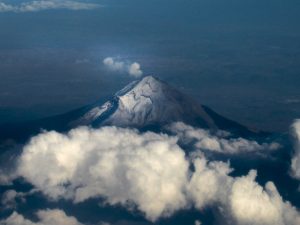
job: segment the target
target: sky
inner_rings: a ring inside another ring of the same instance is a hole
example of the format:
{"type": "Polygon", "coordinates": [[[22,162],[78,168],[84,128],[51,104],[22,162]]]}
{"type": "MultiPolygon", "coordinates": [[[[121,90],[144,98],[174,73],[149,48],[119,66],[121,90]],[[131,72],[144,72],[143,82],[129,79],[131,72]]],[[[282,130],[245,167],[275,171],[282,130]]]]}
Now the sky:
{"type": "Polygon", "coordinates": [[[300,93],[298,89],[300,82],[300,24],[300,2],[295,0],[193,0],[189,1],[177,0],[172,1],[164,0],[124,0],[82,1],[78,2],[70,1],[45,1],[41,4],[33,4],[32,1],[1,0],[0,8],[0,123],[30,120],[60,114],[97,101],[104,101],[137,77],[131,76],[127,66],[138,63],[144,75],[154,75],[168,82],[223,115],[248,126],[271,131],[286,131],[293,119],[300,115],[300,93]],[[102,61],[110,57],[125,63],[126,70],[110,70],[102,61]]]}

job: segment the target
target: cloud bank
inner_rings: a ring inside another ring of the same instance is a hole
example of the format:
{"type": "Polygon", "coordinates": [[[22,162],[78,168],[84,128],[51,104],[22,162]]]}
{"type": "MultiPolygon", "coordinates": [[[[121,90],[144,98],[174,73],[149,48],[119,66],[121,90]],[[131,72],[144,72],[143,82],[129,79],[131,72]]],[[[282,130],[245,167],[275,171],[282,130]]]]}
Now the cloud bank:
{"type": "Polygon", "coordinates": [[[259,144],[258,142],[245,139],[240,137],[238,138],[231,138],[230,136],[231,134],[225,131],[218,131],[216,134],[212,135],[209,131],[202,129],[192,127],[181,122],[171,124],[167,129],[178,136],[180,140],[186,144],[192,143],[196,148],[201,150],[205,150],[227,154],[253,153],[259,153],[263,154],[268,153],[271,151],[277,150],[280,146],[278,143],[265,143],[259,144]]]}
{"type": "Polygon", "coordinates": [[[0,12],[14,12],[18,13],[27,12],[35,12],[45,10],[63,9],[72,10],[89,10],[99,8],[100,6],[99,4],[84,2],[69,0],[37,0],[33,1],[26,1],[19,4],[8,4],[4,2],[0,2],[0,12]]]}
{"type": "Polygon", "coordinates": [[[229,175],[233,170],[228,163],[217,161],[208,161],[200,150],[187,155],[177,144],[177,138],[151,132],[141,133],[135,130],[112,127],[106,127],[95,129],[83,127],[72,130],[66,134],[51,132],[43,133],[31,139],[30,143],[25,147],[18,163],[18,174],[23,177],[52,200],[63,198],[78,203],[91,198],[104,198],[106,203],[113,205],[120,204],[131,210],[135,208],[144,213],[148,220],[155,221],[162,217],[167,217],[179,210],[195,206],[198,210],[211,206],[217,207],[223,219],[223,224],[250,225],[295,225],[300,223],[300,214],[290,203],[283,200],[272,182],[268,182],[264,187],[256,182],[256,171],[252,169],[247,176],[233,177],[229,175]]]}
{"type": "Polygon", "coordinates": [[[104,197],[110,205],[120,204],[125,206],[134,203],[140,211],[144,212],[147,218],[153,221],[162,216],[168,216],[185,205],[186,201],[184,193],[184,186],[187,181],[188,163],[183,152],[176,143],[176,138],[150,133],[140,134],[133,130],[123,129],[112,127],[107,127],[96,130],[83,127],[71,131],[66,135],[53,132],[42,134],[32,139],[30,143],[26,146],[19,162],[19,174],[52,199],[66,198],[78,203],[90,198],[99,197],[104,197]]]}
{"type": "Polygon", "coordinates": [[[49,210],[41,210],[36,213],[37,216],[39,220],[38,222],[34,222],[29,220],[25,218],[21,215],[16,212],[13,212],[11,216],[4,220],[0,221],[0,225],[83,225],[82,223],[78,222],[76,218],[71,216],[67,216],[64,211],[57,209],[52,209],[54,210],[47,209],[49,210]]]}
{"type": "Polygon", "coordinates": [[[291,173],[293,177],[300,180],[300,120],[298,119],[299,120],[295,120],[295,121],[291,127],[292,134],[294,138],[294,153],[292,157],[291,166],[291,173]]]}
{"type": "Polygon", "coordinates": [[[122,61],[117,60],[111,57],[108,57],[103,60],[103,64],[109,69],[113,71],[121,72],[125,72],[131,76],[137,78],[141,77],[143,74],[143,72],[139,63],[135,62],[134,63],[130,63],[122,61]]]}

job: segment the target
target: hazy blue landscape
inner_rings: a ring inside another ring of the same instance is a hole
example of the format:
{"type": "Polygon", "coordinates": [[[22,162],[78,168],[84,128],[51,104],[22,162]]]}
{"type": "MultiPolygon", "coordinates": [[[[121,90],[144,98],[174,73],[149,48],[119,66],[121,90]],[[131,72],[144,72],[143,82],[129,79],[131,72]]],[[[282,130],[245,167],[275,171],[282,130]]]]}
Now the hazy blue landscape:
{"type": "Polygon", "coordinates": [[[286,130],[291,122],[300,112],[300,98],[298,89],[300,68],[299,19],[300,2],[294,0],[286,1],[273,0],[269,1],[206,0],[185,2],[176,0],[171,2],[166,0],[140,1],[135,0],[119,1],[98,1],[103,7],[94,10],[80,11],[54,10],[29,13],[18,13],[8,12],[0,14],[0,49],[1,86],[0,105],[1,122],[28,120],[63,113],[113,93],[131,80],[122,74],[111,74],[104,70],[101,61],[109,55],[141,63],[144,73],[163,78],[194,96],[200,102],[209,106],[227,116],[248,125],[273,131],[286,130]]]}
{"type": "Polygon", "coordinates": [[[300,1],[296,0],[73,0],[0,0],[0,225],[152,225],[300,225],[300,1]]]}

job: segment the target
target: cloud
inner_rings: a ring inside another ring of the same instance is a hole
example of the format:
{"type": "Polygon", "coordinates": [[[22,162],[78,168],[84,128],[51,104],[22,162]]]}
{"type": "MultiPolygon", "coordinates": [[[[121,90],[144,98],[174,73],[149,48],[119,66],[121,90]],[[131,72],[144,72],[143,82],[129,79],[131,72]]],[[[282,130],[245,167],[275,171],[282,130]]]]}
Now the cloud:
{"type": "Polygon", "coordinates": [[[38,191],[34,189],[30,190],[32,191],[26,192],[18,192],[12,189],[5,191],[2,195],[1,202],[1,206],[5,209],[13,209],[17,207],[19,201],[20,202],[25,203],[26,201],[26,197],[27,197],[36,193],[38,191]]]}
{"type": "Polygon", "coordinates": [[[99,4],[84,2],[69,0],[36,0],[32,1],[26,1],[19,4],[8,4],[4,2],[0,2],[0,12],[14,12],[18,13],[25,12],[33,12],[45,10],[61,9],[76,10],[89,10],[99,8],[100,6],[99,4]]]}
{"type": "Polygon", "coordinates": [[[26,147],[19,161],[19,174],[52,199],[66,198],[78,203],[90,198],[104,197],[110,205],[120,204],[122,205],[135,204],[140,211],[144,212],[147,218],[152,221],[164,216],[168,216],[186,205],[186,200],[183,191],[187,181],[188,163],[183,152],[176,143],[176,138],[150,133],[140,134],[134,130],[111,127],[106,127],[96,130],[83,127],[71,131],[66,135],[53,132],[44,133],[32,139],[26,147]]]}
{"type": "Polygon", "coordinates": [[[0,2],[0,12],[4,12],[15,11],[15,6],[9,4],[3,3],[5,2],[0,2]]]}
{"type": "Polygon", "coordinates": [[[230,133],[223,131],[219,131],[213,135],[207,130],[192,127],[181,122],[177,122],[168,127],[168,129],[179,137],[181,141],[187,144],[192,142],[197,149],[204,150],[228,154],[238,154],[250,152],[264,153],[269,153],[270,151],[277,150],[280,146],[279,144],[274,142],[270,143],[264,143],[260,144],[255,141],[245,139],[240,137],[238,138],[232,138],[230,133]]]}
{"type": "Polygon", "coordinates": [[[285,224],[283,220],[282,205],[282,201],[273,183],[269,182],[265,185],[265,189],[259,185],[255,181],[256,175],[256,171],[251,171],[247,176],[239,178],[233,183],[231,190],[231,194],[229,198],[230,208],[232,212],[234,220],[240,224],[285,224]]]}
{"type": "MultiPolygon", "coordinates": [[[[247,176],[235,177],[230,175],[233,170],[228,163],[217,161],[208,161],[200,150],[193,152],[188,155],[178,145],[177,137],[149,132],[143,133],[130,129],[111,127],[105,127],[98,129],[93,129],[86,127],[80,127],[63,134],[52,131],[43,133],[33,138],[25,147],[18,161],[17,173],[31,183],[37,189],[53,200],[58,200],[62,198],[72,201],[76,204],[91,198],[104,198],[105,202],[111,205],[121,204],[131,210],[135,208],[144,213],[148,220],[155,221],[162,217],[170,216],[179,210],[188,208],[193,206],[199,210],[212,206],[218,208],[220,215],[227,224],[238,225],[294,225],[299,224],[300,214],[290,203],[283,200],[272,182],[268,182],[264,187],[256,182],[256,170],[251,170],[247,176]]],[[[227,136],[223,133],[218,135],[227,136]]]]}
{"type": "Polygon", "coordinates": [[[16,199],[18,195],[18,193],[14,190],[9,190],[5,192],[4,192],[3,196],[2,194],[1,205],[2,205],[6,208],[15,208],[16,204],[15,198],[16,199]]]}
{"type": "Polygon", "coordinates": [[[1,201],[1,205],[6,209],[11,209],[15,208],[17,204],[16,199],[20,199],[21,201],[25,201],[25,194],[20,192],[21,193],[19,193],[14,190],[7,190],[7,191],[3,193],[1,201]]]}
{"type": "Polygon", "coordinates": [[[291,131],[294,138],[294,153],[292,157],[291,166],[291,173],[293,177],[300,180],[300,120],[298,119],[299,120],[295,120],[295,121],[291,127],[291,131]]]}
{"type": "Polygon", "coordinates": [[[233,217],[237,224],[245,225],[250,224],[261,225],[265,224],[282,225],[295,225],[300,223],[300,215],[296,208],[295,208],[288,202],[284,202],[281,197],[276,188],[273,182],[267,182],[264,188],[255,182],[256,175],[256,171],[253,170],[246,176],[238,178],[233,183],[229,197],[230,210],[231,210],[233,217]]]}
{"type": "Polygon", "coordinates": [[[294,98],[289,98],[285,100],[284,103],[287,104],[296,104],[300,103],[300,99],[294,98]]]}
{"type": "Polygon", "coordinates": [[[197,220],[196,220],[194,224],[197,225],[201,225],[202,224],[201,221],[197,220]]]}
{"type": "Polygon", "coordinates": [[[14,180],[16,178],[14,174],[12,173],[14,172],[9,171],[9,172],[6,170],[0,169],[0,185],[4,185],[3,186],[7,185],[11,185],[12,183],[11,184],[12,180],[14,180]]]}
{"type": "Polygon", "coordinates": [[[139,63],[133,62],[135,63],[132,63],[129,67],[129,74],[134,77],[138,77],[142,76],[143,72],[142,71],[139,63]]]}
{"type": "Polygon", "coordinates": [[[232,170],[229,165],[222,162],[208,162],[203,158],[196,158],[194,161],[195,171],[189,184],[189,195],[196,207],[201,210],[207,205],[218,206],[219,210],[227,224],[246,225],[295,225],[300,223],[300,213],[288,202],[284,202],[278,192],[273,182],[268,182],[264,187],[260,186],[255,180],[257,171],[251,170],[247,176],[237,177],[235,178],[228,175],[232,170]]]}
{"type": "Polygon", "coordinates": [[[71,216],[67,216],[64,211],[57,209],[51,209],[53,210],[47,209],[49,210],[41,210],[36,213],[37,216],[39,220],[38,222],[34,222],[29,220],[25,218],[21,215],[16,212],[13,212],[7,219],[0,221],[0,225],[83,225],[82,223],[78,222],[76,218],[71,216]]]}
{"type": "Polygon", "coordinates": [[[232,170],[228,164],[223,162],[212,162],[208,163],[204,157],[197,157],[193,162],[195,169],[195,171],[192,176],[190,181],[187,186],[188,190],[188,194],[191,200],[195,203],[195,208],[202,209],[208,206],[211,206],[217,203],[222,202],[226,202],[226,196],[229,191],[232,180],[228,175],[232,170]]]}
{"type": "Polygon", "coordinates": [[[134,63],[130,63],[122,61],[115,60],[115,59],[111,57],[108,57],[103,60],[103,64],[109,69],[113,71],[120,72],[125,72],[129,74],[131,76],[137,78],[142,76],[143,74],[143,72],[139,63],[135,62],[134,63]]]}

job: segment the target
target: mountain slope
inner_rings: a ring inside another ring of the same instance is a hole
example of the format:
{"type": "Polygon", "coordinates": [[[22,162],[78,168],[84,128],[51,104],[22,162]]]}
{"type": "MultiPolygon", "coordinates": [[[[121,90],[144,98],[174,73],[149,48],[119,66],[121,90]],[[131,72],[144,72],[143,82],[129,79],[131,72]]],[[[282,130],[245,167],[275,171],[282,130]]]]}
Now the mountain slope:
{"type": "Polygon", "coordinates": [[[202,120],[201,125],[207,128],[217,128],[210,116],[205,111],[202,106],[198,104],[191,99],[165,83],[151,76],[146,76],[141,81],[132,83],[116,94],[113,100],[107,102],[101,106],[97,106],[88,111],[80,118],[72,123],[73,126],[92,124],[96,126],[101,125],[112,125],[126,127],[142,127],[150,125],[162,125],[170,122],[177,121],[193,122],[197,118],[202,120]]]}
{"type": "Polygon", "coordinates": [[[227,130],[242,136],[249,136],[256,135],[254,132],[239,124],[223,117],[207,107],[200,104],[196,101],[177,90],[166,83],[158,79],[151,76],[147,76],[140,80],[133,82],[120,91],[115,94],[112,99],[104,103],[98,102],[70,112],[65,114],[36,121],[19,124],[10,124],[0,127],[1,135],[2,139],[12,137],[24,137],[38,132],[42,129],[64,131],[78,126],[87,125],[94,127],[98,127],[106,125],[111,125],[125,127],[133,127],[145,130],[152,128],[160,129],[165,125],[172,122],[181,121],[194,126],[215,130],[220,129],[227,130]]]}
{"type": "Polygon", "coordinates": [[[173,122],[180,121],[199,127],[214,130],[218,129],[229,130],[244,136],[255,134],[247,128],[231,120],[224,118],[209,108],[200,104],[193,99],[177,90],[166,83],[152,76],[147,76],[140,80],[133,82],[120,91],[116,93],[113,99],[102,105],[96,105],[88,110],[85,114],[78,119],[71,122],[69,127],[74,127],[82,125],[90,125],[96,127],[104,125],[112,125],[124,127],[132,127],[145,129],[145,127],[161,127],[166,124],[173,122]]]}

